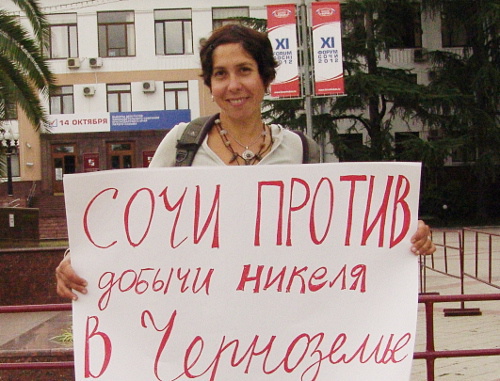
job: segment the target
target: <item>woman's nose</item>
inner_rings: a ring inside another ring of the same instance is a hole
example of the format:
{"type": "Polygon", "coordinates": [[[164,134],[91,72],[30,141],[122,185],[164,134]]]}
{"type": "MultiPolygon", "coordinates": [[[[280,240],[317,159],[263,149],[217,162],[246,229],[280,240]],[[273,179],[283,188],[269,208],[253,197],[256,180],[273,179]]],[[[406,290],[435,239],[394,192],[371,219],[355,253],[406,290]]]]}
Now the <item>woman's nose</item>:
{"type": "Polygon", "coordinates": [[[228,88],[228,89],[232,91],[239,90],[241,87],[241,82],[237,75],[230,75],[229,79],[228,88]]]}

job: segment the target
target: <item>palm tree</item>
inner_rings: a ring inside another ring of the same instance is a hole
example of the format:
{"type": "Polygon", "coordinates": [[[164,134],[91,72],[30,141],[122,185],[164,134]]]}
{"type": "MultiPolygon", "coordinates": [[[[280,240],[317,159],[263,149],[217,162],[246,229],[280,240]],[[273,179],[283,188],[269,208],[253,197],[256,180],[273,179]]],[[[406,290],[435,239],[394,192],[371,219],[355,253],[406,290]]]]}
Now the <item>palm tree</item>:
{"type": "Polygon", "coordinates": [[[48,42],[48,25],[37,0],[13,0],[14,4],[26,15],[33,29],[33,34],[29,33],[19,22],[18,17],[0,8],[0,121],[5,118],[5,114],[9,105],[18,104],[36,129],[47,122],[47,116],[46,111],[42,103],[41,96],[47,97],[54,78],[43,56],[43,45],[48,42]]]}

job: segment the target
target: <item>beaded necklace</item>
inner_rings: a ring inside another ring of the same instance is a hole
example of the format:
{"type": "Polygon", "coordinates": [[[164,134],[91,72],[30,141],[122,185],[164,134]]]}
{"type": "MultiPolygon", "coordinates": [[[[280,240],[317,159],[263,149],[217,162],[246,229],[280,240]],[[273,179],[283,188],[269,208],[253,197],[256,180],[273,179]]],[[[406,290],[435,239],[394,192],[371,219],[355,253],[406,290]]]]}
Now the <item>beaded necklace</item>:
{"type": "Polygon", "coordinates": [[[240,159],[242,160],[244,165],[253,165],[261,161],[263,156],[270,148],[273,142],[272,137],[270,144],[266,145],[265,141],[268,133],[267,131],[267,127],[264,123],[262,124],[263,130],[254,141],[246,145],[238,141],[235,137],[222,127],[220,119],[216,119],[214,123],[225,146],[233,156],[228,163],[232,163],[236,162],[240,166],[240,159]],[[233,149],[229,137],[245,150],[240,154],[233,149]],[[250,148],[257,143],[261,138],[262,140],[259,146],[259,150],[257,153],[253,152],[250,148]]]}

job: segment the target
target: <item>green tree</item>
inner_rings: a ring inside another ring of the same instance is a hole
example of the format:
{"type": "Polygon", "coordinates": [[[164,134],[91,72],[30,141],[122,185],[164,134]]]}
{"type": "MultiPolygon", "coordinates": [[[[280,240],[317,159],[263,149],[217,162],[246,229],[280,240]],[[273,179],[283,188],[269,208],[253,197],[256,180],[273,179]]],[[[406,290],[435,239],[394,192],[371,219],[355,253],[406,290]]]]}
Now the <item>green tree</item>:
{"type": "Polygon", "coordinates": [[[0,120],[4,120],[8,105],[18,104],[36,130],[43,123],[47,123],[47,116],[40,95],[47,97],[54,78],[43,56],[43,44],[48,42],[48,25],[37,1],[33,0],[12,0],[27,17],[31,25],[33,33],[31,33],[19,23],[18,17],[0,8],[0,120]]]}
{"type": "MultiPolygon", "coordinates": [[[[433,79],[429,87],[416,84],[410,71],[389,69],[380,65],[380,58],[389,54],[391,48],[402,46],[410,38],[403,27],[415,20],[414,2],[406,0],[348,0],[343,4],[342,13],[344,28],[343,47],[346,93],[345,97],[315,99],[313,123],[316,136],[329,136],[339,158],[346,152],[357,160],[390,160],[395,157],[391,132],[396,116],[403,120],[418,119],[441,138],[428,141],[413,139],[408,141],[401,159],[422,161],[424,168],[424,190],[443,189],[443,175],[450,170],[443,165],[450,153],[461,152],[471,163],[473,180],[468,173],[463,174],[463,183],[453,189],[457,200],[466,198],[460,197],[468,183],[476,183],[475,198],[477,205],[471,208],[479,217],[499,209],[493,202],[500,194],[495,188],[499,157],[499,76],[498,32],[500,9],[496,0],[422,0],[422,8],[436,17],[445,13],[450,25],[461,25],[466,30],[467,46],[461,55],[438,51],[430,53],[433,79]],[[341,120],[345,129],[346,121],[351,130],[365,129],[370,139],[368,146],[359,146],[354,152],[337,137],[341,120]]],[[[294,111],[303,107],[300,100],[270,102],[266,113],[280,123],[294,127],[305,125],[305,117],[294,118],[294,111]]]]}
{"type": "Polygon", "coordinates": [[[500,6],[496,0],[455,0],[451,1],[439,0],[423,0],[423,7],[433,12],[435,17],[444,16],[448,25],[453,25],[456,30],[462,30],[466,38],[466,45],[460,54],[438,51],[431,53],[434,74],[429,89],[432,93],[448,94],[448,97],[440,97],[431,104],[424,105],[430,113],[440,116],[438,126],[443,138],[454,141],[455,151],[461,155],[461,160],[469,163],[476,185],[476,216],[480,218],[486,217],[495,211],[494,198],[500,195],[494,190],[500,156],[500,131],[499,127],[500,63],[499,46],[500,6]]]}
{"type": "MultiPolygon", "coordinates": [[[[380,63],[381,57],[388,56],[391,48],[403,46],[408,39],[406,24],[415,20],[418,14],[413,2],[409,0],[348,0],[342,7],[342,19],[345,26],[342,39],[344,62],[346,97],[314,98],[313,103],[314,114],[313,123],[315,136],[328,136],[338,156],[343,156],[344,152],[355,150],[348,155],[358,160],[390,160],[394,158],[393,138],[391,131],[396,118],[408,119],[423,116],[420,102],[426,93],[425,87],[417,84],[410,70],[383,68],[380,63]],[[350,130],[366,130],[369,138],[368,146],[349,147],[338,137],[339,125],[350,125],[350,130]]],[[[301,108],[297,101],[288,104],[284,101],[276,101],[266,113],[277,122],[290,125],[289,118],[293,116],[293,109],[301,108]]],[[[304,117],[293,120],[292,125],[305,125],[304,117]]]]}

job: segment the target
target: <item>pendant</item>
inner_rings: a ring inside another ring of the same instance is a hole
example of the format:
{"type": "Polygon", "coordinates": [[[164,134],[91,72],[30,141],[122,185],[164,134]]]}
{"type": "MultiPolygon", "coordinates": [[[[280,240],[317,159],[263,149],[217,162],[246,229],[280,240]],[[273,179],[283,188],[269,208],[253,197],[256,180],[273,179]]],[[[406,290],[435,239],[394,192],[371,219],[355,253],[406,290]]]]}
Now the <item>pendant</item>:
{"type": "Polygon", "coordinates": [[[254,158],[255,157],[255,153],[248,149],[246,149],[242,154],[242,158],[246,161],[248,161],[254,158]]]}

